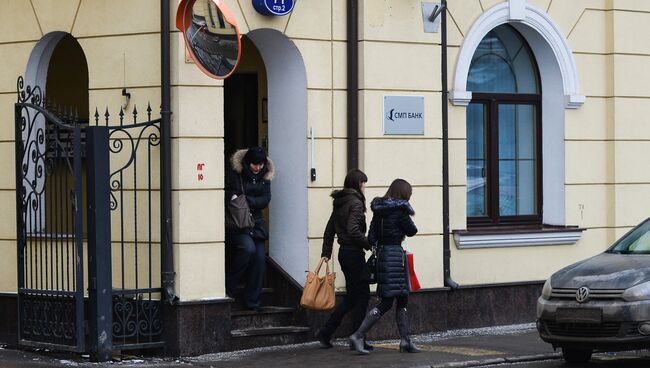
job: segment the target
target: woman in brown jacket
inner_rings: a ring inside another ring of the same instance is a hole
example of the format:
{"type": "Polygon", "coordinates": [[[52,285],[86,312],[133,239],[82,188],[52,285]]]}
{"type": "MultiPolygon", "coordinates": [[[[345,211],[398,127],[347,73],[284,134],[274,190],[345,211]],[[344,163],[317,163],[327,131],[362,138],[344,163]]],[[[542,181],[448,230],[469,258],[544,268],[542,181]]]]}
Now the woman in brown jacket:
{"type": "MultiPolygon", "coordinates": [[[[346,313],[352,311],[354,330],[358,329],[365,316],[370,295],[368,282],[364,274],[365,264],[365,251],[370,249],[368,241],[366,237],[365,198],[364,194],[367,177],[362,171],[355,169],[349,172],[344,180],[344,189],[332,191],[333,209],[325,230],[321,257],[330,260],[335,234],[338,238],[339,247],[338,258],[346,283],[346,294],[342,302],[338,304],[322,328],[316,332],[316,337],[324,348],[332,348],[331,338],[346,313]]],[[[366,344],[365,349],[372,348],[366,344]]]]}

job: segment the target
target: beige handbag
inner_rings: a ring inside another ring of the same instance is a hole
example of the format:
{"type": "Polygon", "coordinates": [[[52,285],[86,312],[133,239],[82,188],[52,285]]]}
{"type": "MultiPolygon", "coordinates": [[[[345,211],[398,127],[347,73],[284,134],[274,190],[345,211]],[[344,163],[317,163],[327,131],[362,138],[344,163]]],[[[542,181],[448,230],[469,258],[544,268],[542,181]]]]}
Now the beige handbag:
{"type": "Polygon", "coordinates": [[[312,310],[323,311],[332,310],[335,306],[335,273],[330,271],[329,261],[326,263],[324,258],[322,258],[314,271],[308,271],[307,278],[300,301],[300,305],[304,308],[312,310]],[[324,261],[326,265],[326,271],[324,276],[319,277],[319,272],[324,261]]]}

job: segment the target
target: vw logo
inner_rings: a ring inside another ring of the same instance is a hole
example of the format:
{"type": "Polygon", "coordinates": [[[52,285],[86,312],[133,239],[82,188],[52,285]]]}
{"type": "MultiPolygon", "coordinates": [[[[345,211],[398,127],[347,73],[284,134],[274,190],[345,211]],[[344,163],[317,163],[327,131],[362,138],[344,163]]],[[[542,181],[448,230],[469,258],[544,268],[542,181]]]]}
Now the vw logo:
{"type": "Polygon", "coordinates": [[[578,289],[576,293],[576,301],[579,303],[583,303],[588,301],[589,299],[590,291],[588,287],[584,286],[578,289]]]}

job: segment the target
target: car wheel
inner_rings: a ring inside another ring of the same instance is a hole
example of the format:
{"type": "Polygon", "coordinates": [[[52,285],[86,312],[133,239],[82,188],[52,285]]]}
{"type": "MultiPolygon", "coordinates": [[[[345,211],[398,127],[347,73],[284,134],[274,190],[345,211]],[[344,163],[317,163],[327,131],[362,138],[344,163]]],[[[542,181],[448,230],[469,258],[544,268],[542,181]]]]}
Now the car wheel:
{"type": "Polygon", "coordinates": [[[562,347],[562,353],[564,360],[568,363],[585,363],[589,361],[592,355],[593,349],[588,349],[568,348],[562,347]]]}

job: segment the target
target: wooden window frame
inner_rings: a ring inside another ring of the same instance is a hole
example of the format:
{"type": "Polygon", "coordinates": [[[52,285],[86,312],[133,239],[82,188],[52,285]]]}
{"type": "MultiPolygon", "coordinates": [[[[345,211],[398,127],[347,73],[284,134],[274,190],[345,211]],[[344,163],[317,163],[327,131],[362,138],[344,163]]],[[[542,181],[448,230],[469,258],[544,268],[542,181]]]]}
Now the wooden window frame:
{"type": "Polygon", "coordinates": [[[542,125],[541,94],[486,93],[473,92],[471,103],[482,104],[486,113],[485,131],[486,153],[486,216],[467,217],[467,228],[506,227],[523,227],[532,228],[541,227],[543,222],[543,202],[542,125]],[[498,109],[499,105],[516,105],[518,104],[535,106],[535,112],[536,172],[536,211],[535,215],[501,216],[499,212],[499,138],[498,109]]]}

